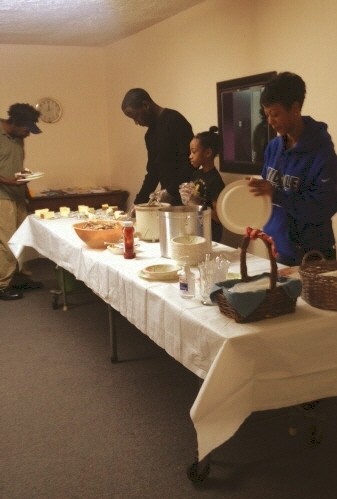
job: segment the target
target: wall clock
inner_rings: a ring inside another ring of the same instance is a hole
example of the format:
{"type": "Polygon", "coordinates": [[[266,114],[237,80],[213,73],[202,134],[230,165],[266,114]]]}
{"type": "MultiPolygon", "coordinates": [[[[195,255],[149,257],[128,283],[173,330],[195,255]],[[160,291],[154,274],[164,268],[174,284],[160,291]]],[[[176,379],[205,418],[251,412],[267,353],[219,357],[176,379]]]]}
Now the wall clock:
{"type": "Polygon", "coordinates": [[[60,120],[61,116],[62,116],[63,112],[61,105],[53,98],[47,97],[39,99],[35,107],[41,113],[40,118],[43,122],[48,123],[54,123],[60,120]]]}

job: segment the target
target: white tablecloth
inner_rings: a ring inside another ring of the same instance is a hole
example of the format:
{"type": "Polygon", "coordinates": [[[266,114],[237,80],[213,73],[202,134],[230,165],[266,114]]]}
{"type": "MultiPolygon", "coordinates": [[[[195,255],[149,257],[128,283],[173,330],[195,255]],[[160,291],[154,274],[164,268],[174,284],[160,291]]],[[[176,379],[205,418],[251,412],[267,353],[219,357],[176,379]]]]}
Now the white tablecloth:
{"type": "MultiPolygon", "coordinates": [[[[42,220],[30,215],[10,240],[11,249],[18,258],[25,246],[31,247],[72,273],[78,279],[82,280],[98,295],[182,364],[204,380],[203,384],[191,410],[191,415],[197,434],[200,459],[232,436],[242,423],[253,411],[284,407],[320,398],[337,395],[337,349],[336,312],[320,310],[309,306],[299,298],[296,313],[247,324],[238,324],[221,314],[217,306],[203,306],[197,298],[189,300],[179,297],[178,283],[146,281],[138,276],[138,271],[148,265],[169,262],[160,256],[159,244],[141,242],[141,249],[135,260],[125,260],[122,255],[115,255],[107,250],[90,250],[78,237],[72,227],[74,219],[42,220]]],[[[255,274],[269,269],[269,261],[250,255],[246,258],[249,274],[255,274]]],[[[237,260],[231,264],[231,271],[239,271],[239,265],[237,260]]],[[[234,250],[224,246],[225,251],[235,254],[234,250]]]]}

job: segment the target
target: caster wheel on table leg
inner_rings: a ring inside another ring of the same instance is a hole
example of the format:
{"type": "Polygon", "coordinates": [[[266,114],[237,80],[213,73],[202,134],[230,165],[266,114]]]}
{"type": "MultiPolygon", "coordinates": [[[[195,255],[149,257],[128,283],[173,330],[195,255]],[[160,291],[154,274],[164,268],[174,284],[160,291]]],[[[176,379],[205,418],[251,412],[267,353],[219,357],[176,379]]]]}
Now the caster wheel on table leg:
{"type": "Polygon", "coordinates": [[[55,311],[56,310],[59,308],[59,299],[61,295],[61,291],[52,289],[51,291],[50,289],[50,293],[52,296],[52,307],[55,311]]]}
{"type": "Polygon", "coordinates": [[[191,481],[195,483],[204,481],[209,475],[210,471],[210,466],[209,462],[202,468],[201,469],[201,464],[197,461],[196,460],[187,470],[187,475],[190,481],[191,481]]]}
{"type": "Polygon", "coordinates": [[[319,425],[312,425],[310,431],[310,435],[309,444],[313,447],[319,446],[322,440],[322,430],[319,425]]]}
{"type": "Polygon", "coordinates": [[[292,437],[297,436],[298,431],[296,427],[292,426],[291,425],[288,429],[288,435],[292,437]]]}

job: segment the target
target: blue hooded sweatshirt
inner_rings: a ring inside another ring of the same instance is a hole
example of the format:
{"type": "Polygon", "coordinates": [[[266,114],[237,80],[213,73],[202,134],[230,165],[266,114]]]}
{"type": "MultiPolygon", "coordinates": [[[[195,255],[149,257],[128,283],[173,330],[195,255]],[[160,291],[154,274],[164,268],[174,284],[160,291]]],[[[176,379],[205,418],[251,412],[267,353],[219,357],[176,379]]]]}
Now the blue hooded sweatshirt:
{"type": "Polygon", "coordinates": [[[262,176],[274,186],[272,216],[263,229],[268,234],[273,237],[278,253],[282,260],[286,260],[295,264],[299,264],[297,255],[312,250],[318,250],[323,252],[331,250],[335,243],[331,218],[337,210],[337,159],[333,144],[325,123],[315,121],[310,117],[303,117],[304,129],[296,145],[290,149],[285,149],[285,138],[280,136],[273,139],[266,148],[262,176]]]}

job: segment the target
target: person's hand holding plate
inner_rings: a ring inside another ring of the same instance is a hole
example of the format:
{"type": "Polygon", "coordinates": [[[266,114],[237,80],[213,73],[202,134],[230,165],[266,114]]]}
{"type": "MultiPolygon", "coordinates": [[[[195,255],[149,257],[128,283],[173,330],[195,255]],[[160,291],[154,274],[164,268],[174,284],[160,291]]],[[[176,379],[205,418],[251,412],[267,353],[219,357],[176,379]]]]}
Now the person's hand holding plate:
{"type": "Polygon", "coordinates": [[[244,179],[233,182],[227,185],[219,195],[217,200],[216,209],[220,221],[225,228],[234,233],[244,235],[247,227],[262,229],[269,219],[272,211],[272,206],[271,197],[272,187],[270,183],[263,180],[255,179],[244,179]]]}
{"type": "Polygon", "coordinates": [[[272,198],[273,188],[270,182],[266,180],[252,177],[248,180],[249,191],[255,196],[269,195],[272,198]]]}

